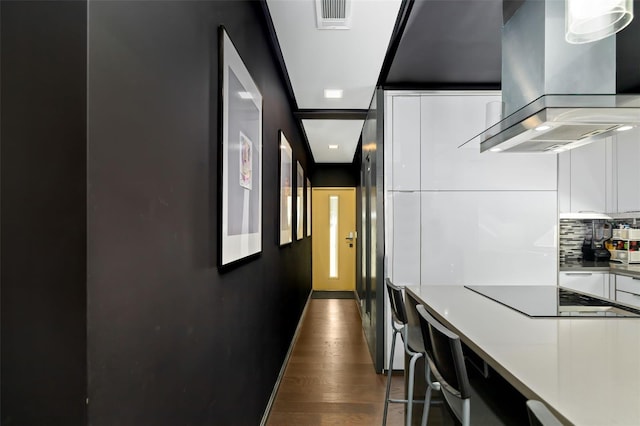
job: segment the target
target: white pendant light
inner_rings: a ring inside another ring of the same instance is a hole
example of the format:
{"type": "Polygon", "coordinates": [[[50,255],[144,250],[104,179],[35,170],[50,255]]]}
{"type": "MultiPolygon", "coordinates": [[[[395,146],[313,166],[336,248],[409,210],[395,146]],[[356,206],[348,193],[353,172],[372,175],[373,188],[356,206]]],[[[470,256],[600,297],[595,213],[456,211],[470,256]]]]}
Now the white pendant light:
{"type": "Polygon", "coordinates": [[[566,26],[565,38],[567,42],[574,44],[579,44],[591,42],[599,40],[616,33],[626,27],[633,20],[633,0],[566,0],[566,16],[565,20],[566,26]]]}

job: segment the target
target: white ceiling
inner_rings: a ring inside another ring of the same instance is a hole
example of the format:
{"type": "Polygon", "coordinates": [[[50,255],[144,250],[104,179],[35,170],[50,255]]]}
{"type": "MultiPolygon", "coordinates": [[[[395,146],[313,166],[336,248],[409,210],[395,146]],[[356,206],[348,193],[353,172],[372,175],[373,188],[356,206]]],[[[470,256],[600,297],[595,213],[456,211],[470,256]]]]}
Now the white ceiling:
{"type": "MultiPolygon", "coordinates": [[[[368,109],[388,46],[402,0],[352,0],[351,28],[347,30],[336,30],[316,29],[316,0],[266,0],[299,110],[300,109],[326,109],[330,110],[351,109],[368,109]],[[343,99],[324,99],[324,89],[343,89],[343,99]]],[[[318,163],[352,163],[362,125],[362,120],[305,120],[303,124],[314,159],[318,163]],[[326,148],[330,144],[338,144],[340,148],[331,152],[326,148]]]]}
{"type": "Polygon", "coordinates": [[[310,141],[314,141],[312,148],[314,159],[316,163],[334,163],[351,162],[353,158],[364,122],[364,120],[333,120],[309,119],[302,121],[307,137],[310,141]],[[329,145],[338,145],[336,149],[329,148],[329,145]]]}

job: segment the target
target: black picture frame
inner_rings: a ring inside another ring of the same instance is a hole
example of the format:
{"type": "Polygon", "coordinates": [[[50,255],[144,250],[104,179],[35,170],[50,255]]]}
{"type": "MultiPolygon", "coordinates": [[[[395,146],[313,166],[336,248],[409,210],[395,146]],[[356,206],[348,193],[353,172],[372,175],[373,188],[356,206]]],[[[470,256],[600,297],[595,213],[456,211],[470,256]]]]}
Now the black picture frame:
{"type": "Polygon", "coordinates": [[[309,237],[312,235],[312,191],[311,182],[308,177],[306,180],[306,236],[309,237]]]}
{"type": "Polygon", "coordinates": [[[219,216],[218,267],[225,267],[246,259],[258,256],[262,250],[262,195],[263,190],[262,175],[262,95],[241,58],[225,28],[221,25],[218,32],[219,66],[218,74],[219,84],[219,127],[218,173],[219,216]]]}
{"type": "Polygon", "coordinates": [[[282,130],[279,130],[278,141],[279,139],[279,245],[281,246],[292,243],[293,233],[293,154],[291,146],[282,130]]]}
{"type": "Polygon", "coordinates": [[[302,166],[298,160],[296,163],[296,222],[296,239],[301,240],[304,236],[304,212],[305,208],[304,199],[304,181],[305,175],[304,170],[302,166]]]}

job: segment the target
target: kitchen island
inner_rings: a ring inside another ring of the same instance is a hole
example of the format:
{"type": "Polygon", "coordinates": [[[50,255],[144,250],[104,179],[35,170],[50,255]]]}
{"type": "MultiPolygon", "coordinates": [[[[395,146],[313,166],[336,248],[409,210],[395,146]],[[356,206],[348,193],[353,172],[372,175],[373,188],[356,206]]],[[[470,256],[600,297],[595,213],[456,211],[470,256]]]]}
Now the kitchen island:
{"type": "Polygon", "coordinates": [[[628,318],[532,318],[461,286],[412,286],[406,288],[407,304],[423,304],[438,319],[458,334],[465,343],[522,394],[527,398],[540,400],[565,423],[580,425],[640,425],[640,319],[628,318]]]}

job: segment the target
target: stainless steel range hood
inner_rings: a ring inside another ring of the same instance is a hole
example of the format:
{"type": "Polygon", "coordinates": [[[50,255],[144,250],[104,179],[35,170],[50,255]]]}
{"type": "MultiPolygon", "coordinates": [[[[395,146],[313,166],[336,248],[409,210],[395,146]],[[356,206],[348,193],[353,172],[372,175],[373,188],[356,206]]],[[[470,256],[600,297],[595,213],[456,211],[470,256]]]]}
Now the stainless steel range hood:
{"type": "Polygon", "coordinates": [[[612,36],[596,42],[577,45],[567,43],[564,39],[564,0],[525,0],[522,5],[502,28],[502,92],[505,118],[476,137],[474,141],[479,139],[481,152],[492,151],[523,153],[540,152],[559,152],[601,139],[623,130],[640,126],[640,94],[624,94],[616,93],[620,70],[616,70],[616,37],[612,36]]]}
{"type": "Polygon", "coordinates": [[[620,131],[628,130],[630,126],[640,126],[640,95],[544,95],[517,111],[479,135],[481,151],[528,153],[533,152],[559,152],[599,140],[620,131]]]}

